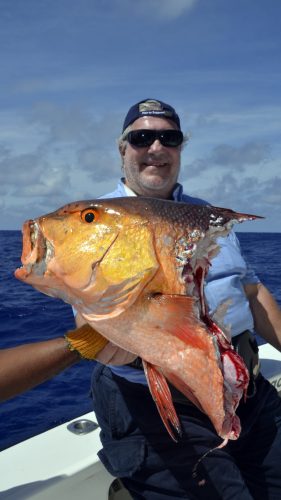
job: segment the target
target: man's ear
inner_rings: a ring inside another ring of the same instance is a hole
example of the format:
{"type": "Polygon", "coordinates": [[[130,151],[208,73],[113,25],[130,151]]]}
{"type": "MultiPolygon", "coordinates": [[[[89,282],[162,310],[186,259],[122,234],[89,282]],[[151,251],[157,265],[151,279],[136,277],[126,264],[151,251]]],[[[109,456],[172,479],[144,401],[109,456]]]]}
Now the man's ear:
{"type": "Polygon", "coordinates": [[[119,145],[119,152],[122,159],[123,160],[125,154],[126,146],[124,142],[120,144],[119,145]]]}

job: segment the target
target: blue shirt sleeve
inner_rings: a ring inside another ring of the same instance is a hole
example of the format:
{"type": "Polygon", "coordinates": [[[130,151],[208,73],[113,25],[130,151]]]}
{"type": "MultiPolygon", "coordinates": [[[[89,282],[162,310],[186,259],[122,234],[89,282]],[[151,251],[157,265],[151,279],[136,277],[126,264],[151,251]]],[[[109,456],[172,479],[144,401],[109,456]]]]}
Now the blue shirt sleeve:
{"type": "Polygon", "coordinates": [[[241,277],[241,280],[244,285],[249,284],[253,284],[260,283],[260,279],[259,278],[256,274],[254,270],[251,266],[247,261],[241,249],[240,243],[235,233],[233,231],[229,237],[233,237],[233,245],[235,245],[238,249],[241,254],[241,255],[245,262],[246,266],[245,273],[243,277],[241,277]]]}
{"type": "Polygon", "coordinates": [[[216,313],[219,307],[226,303],[227,309],[224,319],[224,324],[229,327],[232,335],[237,335],[248,329],[253,331],[254,325],[249,303],[244,290],[243,285],[252,283],[255,284],[261,282],[253,270],[248,264],[241,253],[240,244],[233,230],[226,238],[218,238],[218,242],[220,246],[220,250],[217,256],[212,260],[209,272],[206,278],[205,294],[211,315],[216,313]]]}

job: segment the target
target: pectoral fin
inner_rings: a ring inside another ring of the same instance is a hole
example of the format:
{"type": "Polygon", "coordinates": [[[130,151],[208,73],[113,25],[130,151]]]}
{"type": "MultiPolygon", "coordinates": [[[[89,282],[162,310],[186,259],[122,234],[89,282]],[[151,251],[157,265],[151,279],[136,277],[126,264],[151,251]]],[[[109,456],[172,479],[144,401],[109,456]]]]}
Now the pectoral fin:
{"type": "Polygon", "coordinates": [[[183,342],[189,346],[204,350],[209,345],[208,335],[208,331],[205,324],[199,319],[196,313],[196,299],[192,297],[181,295],[164,295],[160,294],[154,296],[150,302],[150,310],[155,320],[164,326],[166,331],[177,337],[183,342]]]}

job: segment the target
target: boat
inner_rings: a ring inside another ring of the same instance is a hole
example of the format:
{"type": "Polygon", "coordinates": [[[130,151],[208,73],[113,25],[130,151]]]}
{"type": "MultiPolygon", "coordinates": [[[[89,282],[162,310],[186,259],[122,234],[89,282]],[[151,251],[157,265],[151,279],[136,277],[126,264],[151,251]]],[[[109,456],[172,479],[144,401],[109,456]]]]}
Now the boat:
{"type": "MultiPolygon", "coordinates": [[[[119,478],[115,478],[108,473],[100,461],[97,454],[101,447],[99,436],[99,428],[93,411],[84,415],[24,441],[0,452],[0,500],[23,500],[27,499],[38,500],[130,500],[131,497],[119,478]]],[[[281,398],[281,353],[268,344],[259,346],[262,372],[275,387],[281,398]]]]}

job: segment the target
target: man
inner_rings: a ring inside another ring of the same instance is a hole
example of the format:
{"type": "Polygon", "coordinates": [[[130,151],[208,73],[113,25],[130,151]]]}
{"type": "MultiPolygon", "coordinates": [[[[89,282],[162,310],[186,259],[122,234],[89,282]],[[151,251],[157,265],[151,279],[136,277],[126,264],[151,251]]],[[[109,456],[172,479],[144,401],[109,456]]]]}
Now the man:
{"type": "MultiPolygon", "coordinates": [[[[252,379],[251,390],[245,403],[241,402],[238,412],[242,425],[242,433],[238,440],[230,442],[222,449],[215,449],[221,442],[208,418],[186,399],[174,391],[174,402],[183,430],[182,437],[177,444],[172,441],[162,423],[147,386],[140,360],[135,360],[135,356],[97,337],[91,349],[95,358],[102,363],[97,363],[93,374],[92,387],[94,406],[101,429],[102,450],[99,455],[104,464],[113,475],[120,477],[135,499],[174,499],[178,498],[195,499],[281,499],[281,475],[280,470],[281,448],[281,403],[274,388],[258,373],[257,353],[249,332],[254,329],[274,346],[281,350],[281,313],[274,299],[246,264],[242,256],[235,236],[232,232],[228,237],[220,240],[221,250],[218,256],[213,260],[206,287],[206,297],[212,314],[220,304],[231,298],[225,322],[232,325],[233,342],[249,367],[252,379]]],[[[180,168],[180,158],[183,141],[179,117],[171,106],[156,100],[145,100],[131,107],[125,119],[119,146],[125,177],[120,181],[117,190],[105,197],[130,196],[149,196],[200,204],[206,202],[185,195],[177,180],[180,168]]],[[[44,368],[43,380],[79,359],[76,353],[68,349],[64,339],[47,346],[54,349],[51,357],[41,358],[44,368]],[[53,355],[57,356],[56,369],[53,363],[53,355]]],[[[77,349],[79,335],[93,343],[93,334],[88,335],[84,321],[78,314],[76,320],[80,328],[66,336],[71,349],[77,349]]],[[[39,369],[35,354],[31,358],[34,363],[32,374],[33,378],[38,375],[39,369]]],[[[37,349],[44,352],[38,342],[37,349]]],[[[16,359],[14,350],[10,355],[16,359]]]]}
{"type": "MultiPolygon", "coordinates": [[[[147,386],[139,359],[133,362],[128,352],[126,366],[112,366],[126,361],[126,354],[109,343],[96,357],[103,363],[108,363],[109,351],[113,351],[110,367],[97,363],[92,380],[92,391],[95,411],[101,427],[101,437],[103,448],[99,454],[103,463],[112,474],[121,478],[135,499],[174,499],[178,498],[197,499],[281,499],[281,403],[274,388],[258,373],[257,349],[250,333],[254,329],[270,343],[281,350],[281,314],[277,304],[269,292],[249,268],[241,255],[236,236],[232,233],[227,237],[220,240],[221,249],[219,255],[214,259],[207,280],[206,297],[212,314],[220,304],[228,300],[229,304],[225,322],[230,325],[234,343],[251,371],[251,388],[246,402],[241,402],[238,411],[242,426],[242,433],[238,440],[229,442],[223,449],[215,449],[221,442],[206,416],[180,395],[174,392],[174,403],[183,428],[183,436],[177,444],[173,442],[163,426],[147,386]]],[[[103,197],[136,196],[147,196],[201,204],[206,202],[183,194],[182,186],[177,183],[183,138],[180,128],[180,119],[172,107],[160,101],[147,99],[131,107],[125,119],[119,147],[124,175],[116,190],[103,197]]],[[[76,324],[80,325],[84,322],[78,315],[76,324]]]]}

